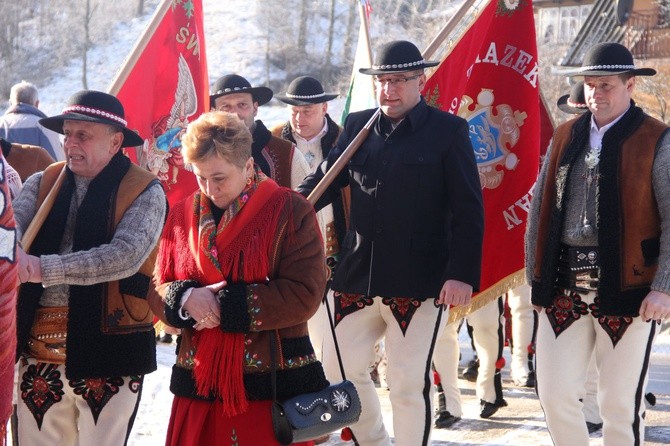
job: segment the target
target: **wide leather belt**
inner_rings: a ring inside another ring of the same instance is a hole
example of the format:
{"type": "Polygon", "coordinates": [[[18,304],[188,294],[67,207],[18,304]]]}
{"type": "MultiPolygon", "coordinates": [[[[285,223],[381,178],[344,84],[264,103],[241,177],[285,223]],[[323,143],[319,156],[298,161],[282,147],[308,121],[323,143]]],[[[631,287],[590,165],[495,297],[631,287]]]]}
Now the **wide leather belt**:
{"type": "Polygon", "coordinates": [[[68,307],[42,307],[37,309],[31,331],[28,340],[25,352],[27,356],[35,358],[40,362],[60,364],[65,363],[66,353],[67,325],[68,319],[68,307]]]}
{"type": "Polygon", "coordinates": [[[557,281],[558,286],[575,291],[587,292],[596,291],[599,284],[599,254],[598,247],[572,247],[562,244],[560,254],[557,281]]]}
{"type": "Polygon", "coordinates": [[[332,256],[338,254],[340,249],[335,228],[335,223],[331,222],[326,225],[326,234],[324,235],[326,242],[326,247],[325,251],[327,257],[332,256]]]}

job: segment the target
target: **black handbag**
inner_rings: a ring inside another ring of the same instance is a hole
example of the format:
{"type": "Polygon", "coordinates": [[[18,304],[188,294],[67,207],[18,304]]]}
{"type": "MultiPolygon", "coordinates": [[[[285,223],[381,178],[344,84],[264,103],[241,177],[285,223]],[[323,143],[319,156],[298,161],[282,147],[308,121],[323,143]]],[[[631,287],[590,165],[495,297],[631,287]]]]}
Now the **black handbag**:
{"type": "Polygon", "coordinates": [[[361,401],[353,384],[346,379],[328,303],[326,298],[326,303],[340,368],[344,381],[330,386],[320,391],[298,395],[279,402],[276,396],[276,343],[275,336],[271,335],[271,344],[270,349],[272,366],[271,371],[271,378],[273,398],[272,411],[273,430],[276,438],[282,445],[311,440],[341,429],[357,422],[361,412],[361,401]]]}

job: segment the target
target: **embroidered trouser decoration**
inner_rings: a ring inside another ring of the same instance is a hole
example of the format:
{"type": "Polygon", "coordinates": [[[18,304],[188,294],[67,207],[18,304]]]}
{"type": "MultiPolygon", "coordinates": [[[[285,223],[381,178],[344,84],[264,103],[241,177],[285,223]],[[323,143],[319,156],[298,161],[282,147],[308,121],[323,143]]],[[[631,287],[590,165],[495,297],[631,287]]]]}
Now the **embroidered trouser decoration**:
{"type": "Polygon", "coordinates": [[[398,297],[396,298],[383,298],[382,303],[390,308],[391,312],[396,320],[404,336],[411,322],[412,317],[421,304],[421,301],[415,299],[398,297]]]}
{"type": "Polygon", "coordinates": [[[373,298],[360,294],[354,294],[335,291],[333,295],[334,297],[334,324],[335,326],[346,316],[367,306],[371,306],[374,302],[373,298]]]}
{"type": "Polygon", "coordinates": [[[594,299],[594,303],[589,306],[593,316],[597,318],[598,322],[603,330],[607,333],[611,340],[614,348],[622,338],[627,329],[629,328],[633,321],[633,317],[629,316],[610,316],[602,314],[599,307],[599,298],[597,295],[594,299]]]}
{"type": "Polygon", "coordinates": [[[29,366],[21,378],[20,390],[22,399],[32,414],[36,421],[39,429],[41,429],[43,419],[45,414],[53,405],[61,400],[64,394],[61,373],[57,370],[58,364],[38,363],[29,366]]]}
{"type": "Polygon", "coordinates": [[[106,405],[114,395],[118,393],[120,388],[124,383],[123,379],[119,377],[114,377],[110,378],[95,378],[76,380],[70,380],[69,384],[75,394],[82,396],[90,408],[95,422],[97,424],[98,417],[106,405]]]}
{"type": "Polygon", "coordinates": [[[545,309],[549,321],[557,337],[582,316],[588,314],[588,307],[586,303],[582,301],[581,296],[577,293],[573,291],[556,287],[556,295],[552,304],[545,309]]]}

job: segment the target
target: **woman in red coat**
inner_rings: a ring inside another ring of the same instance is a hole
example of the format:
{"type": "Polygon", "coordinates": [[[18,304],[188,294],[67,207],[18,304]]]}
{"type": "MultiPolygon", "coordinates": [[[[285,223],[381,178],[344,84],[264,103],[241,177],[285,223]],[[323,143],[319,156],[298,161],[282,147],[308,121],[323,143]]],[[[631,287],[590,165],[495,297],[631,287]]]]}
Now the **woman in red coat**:
{"type": "Polygon", "coordinates": [[[175,396],[168,431],[167,445],[275,445],[271,416],[270,345],[272,336],[277,341],[277,399],[322,389],[328,386],[321,364],[316,359],[308,336],[307,321],[317,309],[324,291],[326,279],[323,245],[313,209],[299,194],[277,185],[257,168],[251,155],[252,138],[244,123],[233,114],[211,111],[189,125],[182,141],[185,161],[191,165],[198,181],[199,190],[174,206],[170,212],[161,240],[156,276],[165,306],[165,317],[170,325],[183,329],[170,386],[175,396]]]}

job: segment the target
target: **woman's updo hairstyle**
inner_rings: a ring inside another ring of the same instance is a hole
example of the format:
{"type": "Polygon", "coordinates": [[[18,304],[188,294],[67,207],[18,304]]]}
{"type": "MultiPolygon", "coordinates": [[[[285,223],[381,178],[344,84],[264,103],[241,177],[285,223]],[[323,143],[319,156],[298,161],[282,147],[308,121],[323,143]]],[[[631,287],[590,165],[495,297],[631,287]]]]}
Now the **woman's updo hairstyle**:
{"type": "Polygon", "coordinates": [[[245,124],[236,114],[219,111],[212,111],[203,114],[197,119],[189,124],[182,140],[182,153],[187,164],[198,162],[212,155],[218,155],[241,169],[251,156],[252,136],[245,124]]]}

